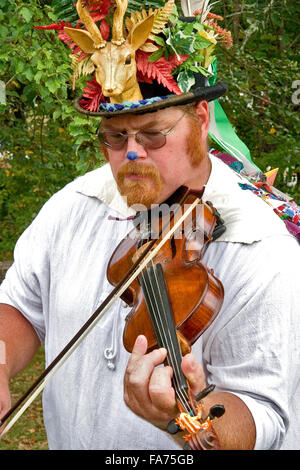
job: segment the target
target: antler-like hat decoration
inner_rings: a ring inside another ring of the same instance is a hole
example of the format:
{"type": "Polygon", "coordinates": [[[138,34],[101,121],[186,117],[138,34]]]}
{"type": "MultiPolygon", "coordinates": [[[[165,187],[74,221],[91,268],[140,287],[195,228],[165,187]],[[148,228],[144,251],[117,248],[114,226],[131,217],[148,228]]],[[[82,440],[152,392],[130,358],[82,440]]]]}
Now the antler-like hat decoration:
{"type": "Polygon", "coordinates": [[[78,0],[76,7],[80,18],[88,31],[66,27],[63,29],[86,54],[91,54],[91,59],[95,68],[95,76],[98,83],[101,86],[104,97],[109,97],[112,103],[121,103],[124,101],[131,101],[143,99],[137,79],[137,74],[135,56],[135,52],[146,42],[152,29],[154,20],[154,16],[150,15],[138,22],[125,39],[123,35],[123,20],[128,4],[128,0],[116,0],[117,6],[113,17],[112,40],[109,42],[104,40],[98,27],[90,15],[88,6],[85,0],[78,0]]]}

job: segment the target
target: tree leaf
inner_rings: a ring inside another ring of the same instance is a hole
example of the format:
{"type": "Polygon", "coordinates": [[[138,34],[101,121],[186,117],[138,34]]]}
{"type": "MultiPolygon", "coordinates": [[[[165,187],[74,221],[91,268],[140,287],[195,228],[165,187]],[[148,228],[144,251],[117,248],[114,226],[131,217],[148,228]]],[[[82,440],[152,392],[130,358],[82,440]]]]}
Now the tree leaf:
{"type": "Polygon", "coordinates": [[[28,24],[31,20],[33,16],[33,15],[32,11],[28,8],[24,7],[22,7],[19,13],[28,24]]]}

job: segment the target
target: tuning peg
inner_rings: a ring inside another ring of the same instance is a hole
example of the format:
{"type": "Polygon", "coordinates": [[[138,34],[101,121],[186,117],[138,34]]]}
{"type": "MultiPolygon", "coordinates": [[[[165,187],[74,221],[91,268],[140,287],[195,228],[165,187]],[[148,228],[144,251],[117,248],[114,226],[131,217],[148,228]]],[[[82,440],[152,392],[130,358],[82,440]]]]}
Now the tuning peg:
{"type": "Polygon", "coordinates": [[[210,408],[209,414],[208,416],[211,420],[215,418],[220,418],[225,412],[225,408],[224,406],[220,404],[216,404],[210,408]]]}
{"type": "Polygon", "coordinates": [[[215,386],[214,384],[211,385],[202,390],[199,394],[195,396],[195,400],[198,401],[199,401],[204,398],[210,393],[214,390],[215,386]]]}
{"type": "Polygon", "coordinates": [[[175,421],[175,419],[174,419],[170,421],[167,426],[167,432],[171,434],[175,434],[180,431],[180,426],[177,425],[175,421]]]}

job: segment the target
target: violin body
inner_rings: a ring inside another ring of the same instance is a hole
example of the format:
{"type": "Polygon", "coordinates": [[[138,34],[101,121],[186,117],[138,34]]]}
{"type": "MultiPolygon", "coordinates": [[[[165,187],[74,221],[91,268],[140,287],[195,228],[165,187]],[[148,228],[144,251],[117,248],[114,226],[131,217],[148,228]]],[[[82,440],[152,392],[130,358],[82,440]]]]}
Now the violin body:
{"type": "MultiPolygon", "coordinates": [[[[221,308],[224,296],[223,286],[220,280],[215,277],[212,270],[206,267],[201,261],[205,249],[211,239],[216,220],[214,209],[209,205],[204,203],[193,211],[184,224],[184,229],[180,229],[163,247],[152,261],[156,264],[160,264],[163,270],[169,298],[177,331],[192,345],[212,322],[221,308]]],[[[152,326],[140,281],[138,277],[120,297],[132,308],[127,318],[123,336],[124,345],[127,351],[131,352],[136,339],[139,334],[145,335],[148,341],[148,351],[157,347],[157,340],[152,326]]],[[[132,265],[137,255],[147,245],[148,239],[143,239],[139,230],[133,229],[115,250],[110,260],[107,271],[108,280],[113,285],[117,285],[132,265]]],[[[185,201],[185,206],[189,205],[198,194],[191,193],[185,201]]],[[[160,229],[164,224],[169,214],[159,220],[160,229]]]]}

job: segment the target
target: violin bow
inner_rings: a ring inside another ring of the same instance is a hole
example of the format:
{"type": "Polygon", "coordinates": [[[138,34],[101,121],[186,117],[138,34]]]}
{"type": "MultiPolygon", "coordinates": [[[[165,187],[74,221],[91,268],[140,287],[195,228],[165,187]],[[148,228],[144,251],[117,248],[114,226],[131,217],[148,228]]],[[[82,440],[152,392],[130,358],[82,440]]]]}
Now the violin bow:
{"type": "MultiPolygon", "coordinates": [[[[0,428],[4,424],[11,415],[22,405],[18,412],[12,417],[0,434],[0,439],[7,433],[41,392],[49,381],[61,367],[100,320],[114,303],[130,285],[156,255],[164,244],[176,231],[182,224],[187,217],[191,214],[193,210],[201,201],[201,196],[196,197],[194,202],[190,204],[181,217],[176,221],[171,229],[165,234],[161,240],[157,243],[157,239],[153,239],[145,250],[136,261],[123,279],[112,291],[104,301],[75,335],[32,385],[16,403],[0,420],[0,428]],[[154,248],[155,242],[157,244],[154,248]]],[[[189,193],[188,188],[179,204],[183,203],[189,193]]],[[[164,228],[162,228],[159,236],[162,235],[164,228]]]]}

